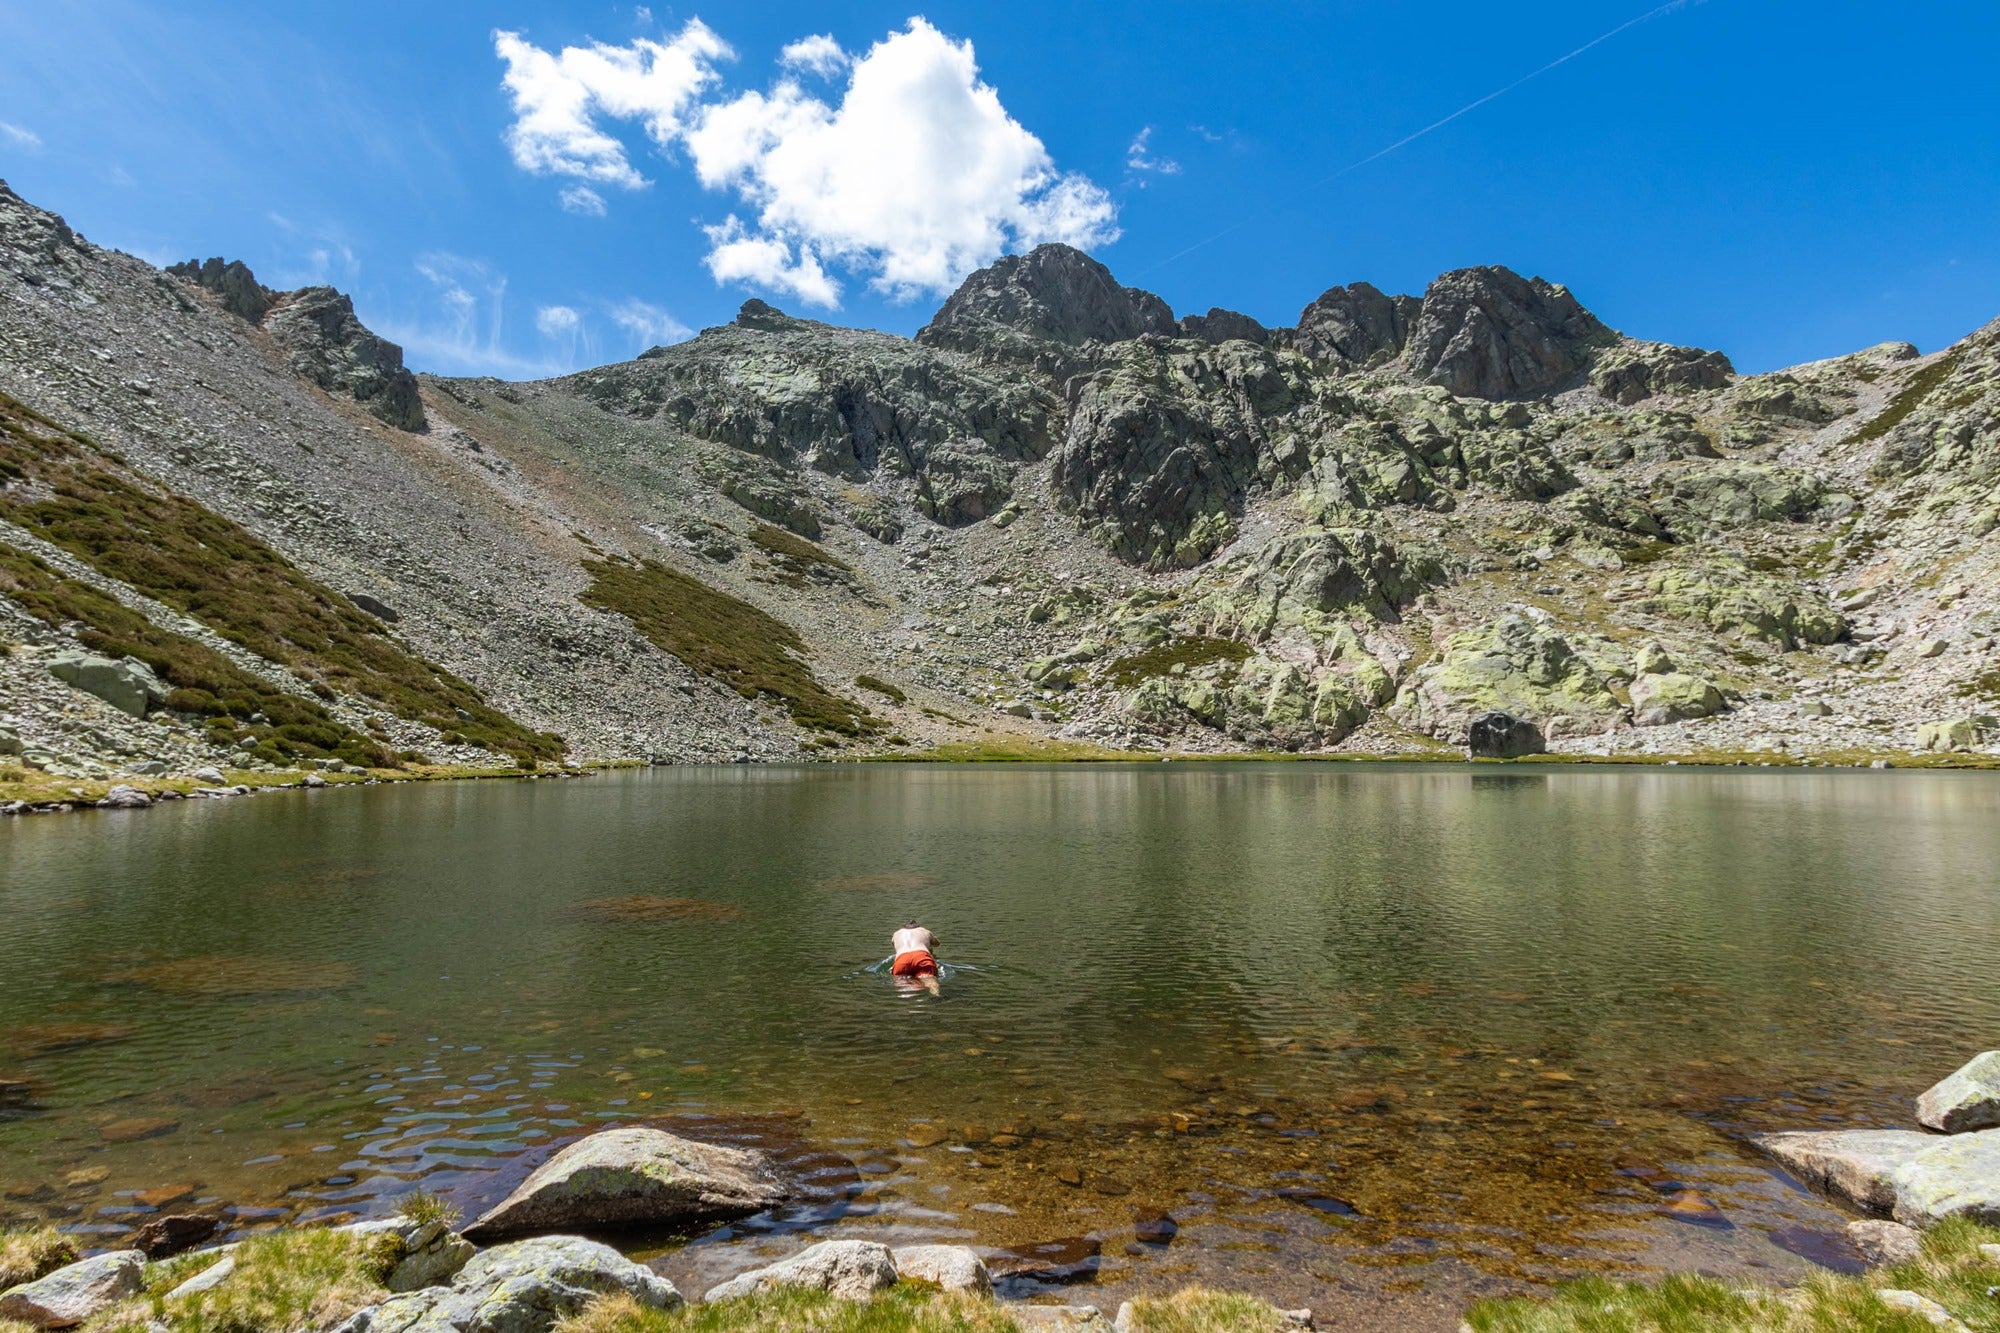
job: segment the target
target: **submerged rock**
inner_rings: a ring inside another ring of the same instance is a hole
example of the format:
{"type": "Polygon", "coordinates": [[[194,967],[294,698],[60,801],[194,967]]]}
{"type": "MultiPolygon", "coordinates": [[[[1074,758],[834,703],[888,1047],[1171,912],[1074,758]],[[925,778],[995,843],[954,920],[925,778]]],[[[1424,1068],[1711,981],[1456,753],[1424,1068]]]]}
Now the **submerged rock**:
{"type": "Polygon", "coordinates": [[[2000,1051],[1989,1051],[1981,1054],[1921,1095],[1917,1104],[1917,1119],[1927,1127],[1947,1134],[2000,1127],[2000,1051]]]}
{"type": "Polygon", "coordinates": [[[1849,1130],[1845,1131],[1794,1131],[1756,1136],[1751,1141],[1806,1184],[1869,1212],[1888,1214],[1896,1204],[1895,1173],[1941,1141],[1930,1135],[1909,1130],[1849,1130]]]}
{"type": "Polygon", "coordinates": [[[572,1236],[547,1236],[503,1245],[473,1257],[447,1287],[432,1287],[402,1295],[359,1312],[340,1325],[336,1333],[547,1333],[562,1319],[578,1313],[600,1296],[625,1293],[647,1308],[669,1310],[684,1303],[672,1284],[603,1244],[572,1236]]]}
{"type": "Polygon", "coordinates": [[[164,1259],[184,1252],[210,1239],[220,1226],[220,1219],[213,1214],[172,1214],[151,1219],[132,1236],[131,1245],[152,1260],[164,1259]]]}
{"type": "Polygon", "coordinates": [[[876,1243],[859,1241],[831,1241],[819,1243],[778,1264],[739,1275],[709,1290],[703,1298],[707,1304],[781,1287],[795,1287],[825,1292],[843,1299],[864,1299],[898,1282],[898,1267],[888,1247],[876,1243]]]}
{"type": "Polygon", "coordinates": [[[145,1255],[134,1249],[98,1256],[63,1268],[36,1281],[16,1286],[0,1295],[0,1320],[15,1320],[43,1329],[69,1328],[142,1290],[145,1255]]]}
{"type": "Polygon", "coordinates": [[[743,1150],[694,1142],[656,1129],[629,1127],[595,1133],[563,1149],[529,1176],[509,1197],[463,1230],[475,1242],[539,1231],[643,1225],[672,1226],[742,1217],[782,1203],[789,1192],[774,1179],[762,1155],[743,1150]]]}

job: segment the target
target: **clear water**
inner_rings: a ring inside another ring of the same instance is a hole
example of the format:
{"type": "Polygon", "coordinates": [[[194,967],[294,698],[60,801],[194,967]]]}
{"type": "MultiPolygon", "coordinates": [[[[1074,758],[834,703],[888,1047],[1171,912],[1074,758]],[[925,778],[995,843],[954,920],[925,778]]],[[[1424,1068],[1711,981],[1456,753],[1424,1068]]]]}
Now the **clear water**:
{"type": "Polygon", "coordinates": [[[1200,1279],[1400,1327],[1445,1327],[1464,1297],[1607,1267],[1799,1275],[1814,1262],[1840,1264],[1839,1217],[1739,1146],[1742,1132],[1775,1126],[1905,1122],[1912,1096],[1974,1051],[2000,1045],[2000,778],[1979,774],[1182,764],[1120,767],[850,767],[663,769],[576,780],[354,789],[0,823],[0,1078],[30,1085],[0,1112],[0,1218],[52,1217],[110,1243],[151,1211],[135,1193],[169,1187],[246,1229],[286,1219],[384,1211],[419,1182],[476,1213],[557,1142],[595,1125],[652,1117],[778,1151],[817,1187],[804,1206],[697,1240],[625,1238],[677,1280],[698,1287],[817,1234],[960,1240],[1054,1259],[1011,1284],[1018,1295],[1078,1277],[1066,1298],[1096,1302],[1200,1279]],[[951,968],[935,995],[880,974],[891,930],[912,917],[936,930],[951,968]],[[1139,1239],[1154,1210],[1178,1223],[1170,1244],[1139,1239]]]}

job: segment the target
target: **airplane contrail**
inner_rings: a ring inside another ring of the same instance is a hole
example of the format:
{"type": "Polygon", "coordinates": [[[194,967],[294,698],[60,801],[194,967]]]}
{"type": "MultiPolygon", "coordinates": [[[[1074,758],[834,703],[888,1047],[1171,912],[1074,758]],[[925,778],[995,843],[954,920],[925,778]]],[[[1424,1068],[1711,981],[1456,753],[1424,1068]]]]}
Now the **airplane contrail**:
{"type": "MultiPolygon", "coordinates": [[[[1559,57],[1381,149],[1300,188],[1291,198],[1306,193],[1385,157],[1545,74],[1577,58],[1634,27],[1686,7],[1701,0],[1669,0],[1662,4],[1623,23],[1559,57]]],[[[1246,218],[1142,270],[1140,276],[1152,272],[1249,225],[1250,219],[1246,218]]]]}

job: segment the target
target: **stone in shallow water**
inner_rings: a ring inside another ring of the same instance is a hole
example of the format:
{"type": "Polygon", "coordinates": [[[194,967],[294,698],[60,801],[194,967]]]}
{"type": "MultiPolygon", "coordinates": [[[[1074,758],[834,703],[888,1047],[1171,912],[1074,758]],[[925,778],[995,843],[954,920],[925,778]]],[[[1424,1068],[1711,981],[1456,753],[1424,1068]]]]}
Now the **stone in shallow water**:
{"type": "Polygon", "coordinates": [[[219,1219],[213,1215],[199,1214],[174,1214],[150,1220],[134,1234],[130,1243],[152,1260],[164,1259],[185,1252],[210,1239],[219,1228],[219,1219]]]}
{"type": "Polygon", "coordinates": [[[1922,1094],[1917,1104],[1917,1119],[1926,1127],[1946,1133],[1957,1133],[2000,1127],[2000,1051],[1989,1051],[1981,1054],[1922,1094]]]}
{"type": "Polygon", "coordinates": [[[181,959],[128,969],[105,977],[109,983],[139,985],[170,995],[186,997],[237,997],[311,993],[341,989],[353,984],[358,974],[354,964],[342,961],[311,961],[260,957],[208,956],[181,959]]]}
{"type": "Polygon", "coordinates": [[[876,1243],[860,1241],[830,1241],[817,1244],[778,1264],[744,1273],[709,1290],[703,1298],[705,1303],[727,1300],[781,1287],[793,1287],[826,1292],[841,1299],[862,1300],[898,1282],[898,1268],[888,1247],[876,1243]]]}
{"type": "Polygon", "coordinates": [[[1102,1241],[1086,1236],[1070,1236],[1009,1248],[991,1257],[987,1266],[996,1276],[1023,1279],[1054,1284],[1067,1284],[1094,1280],[1101,1261],[1102,1241]]]}
{"type": "Polygon", "coordinates": [[[684,922],[723,922],[743,919],[747,914],[740,908],[699,899],[640,895],[628,895],[587,901],[568,908],[565,914],[577,919],[603,924],[650,924],[684,922]]]}
{"type": "Polygon", "coordinates": [[[133,1117],[117,1120],[101,1126],[99,1130],[100,1138],[109,1143],[125,1143],[160,1137],[177,1131],[180,1127],[179,1122],[170,1119],[133,1117]]]}
{"type": "Polygon", "coordinates": [[[531,1232],[638,1225],[672,1226],[746,1216],[785,1201],[789,1192],[774,1179],[762,1154],[688,1140],[656,1129],[629,1127],[596,1133],[568,1146],[536,1170],[506,1199],[463,1231],[468,1238],[478,1241],[531,1232]]]}
{"type": "Polygon", "coordinates": [[[18,1321],[43,1329],[67,1328],[83,1322],[92,1315],[142,1290],[145,1256],[135,1249],[110,1253],[67,1266],[36,1281],[17,1286],[0,1295],[0,1319],[18,1321]]]}
{"type": "Polygon", "coordinates": [[[626,1293],[649,1309],[674,1309],[683,1302],[673,1285],[605,1245],[571,1236],[547,1236],[503,1245],[475,1256],[447,1286],[436,1286],[394,1297],[380,1305],[358,1312],[339,1327],[338,1333],[547,1333],[560,1319],[579,1313],[599,1296],[626,1293]]]}

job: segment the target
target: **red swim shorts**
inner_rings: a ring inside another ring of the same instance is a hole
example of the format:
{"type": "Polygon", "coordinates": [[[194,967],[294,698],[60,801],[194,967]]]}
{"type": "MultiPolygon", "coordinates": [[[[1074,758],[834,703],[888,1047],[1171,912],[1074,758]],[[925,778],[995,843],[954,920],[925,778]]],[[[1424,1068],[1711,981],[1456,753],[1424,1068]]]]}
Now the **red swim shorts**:
{"type": "Polygon", "coordinates": [[[897,954],[891,969],[891,976],[902,977],[936,976],[938,971],[938,966],[932,954],[926,950],[918,950],[897,954]]]}

